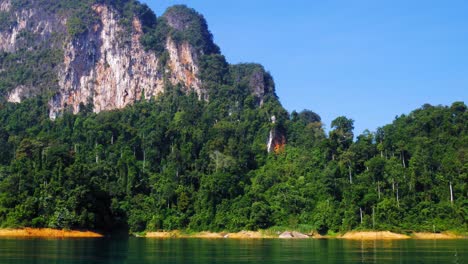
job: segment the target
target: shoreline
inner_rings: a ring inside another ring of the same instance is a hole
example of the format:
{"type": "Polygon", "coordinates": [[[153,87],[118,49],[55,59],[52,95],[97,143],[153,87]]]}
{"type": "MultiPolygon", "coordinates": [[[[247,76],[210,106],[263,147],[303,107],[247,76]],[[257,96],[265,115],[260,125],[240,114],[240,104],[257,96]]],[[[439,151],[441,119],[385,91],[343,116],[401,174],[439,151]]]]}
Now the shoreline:
{"type": "MultiPolygon", "coordinates": [[[[321,235],[314,232],[305,234],[294,231],[276,232],[270,230],[227,232],[212,232],[208,231],[198,232],[186,232],[178,230],[169,231],[150,232],[140,235],[136,234],[135,236],[150,239],[183,239],[187,238],[206,239],[237,239],[241,240],[258,239],[330,239],[357,240],[405,240],[409,239],[414,240],[441,240],[468,239],[468,235],[465,233],[461,235],[449,231],[440,233],[418,232],[407,234],[401,234],[388,231],[350,231],[340,235],[321,235]]],[[[18,229],[0,229],[0,238],[10,237],[11,238],[100,238],[105,235],[92,231],[68,230],[63,230],[47,228],[22,228],[18,229]]]]}
{"type": "Polygon", "coordinates": [[[22,228],[18,229],[0,229],[0,237],[25,238],[99,238],[104,237],[103,235],[95,232],[89,231],[68,230],[64,230],[47,228],[22,228]]]}
{"type": "Polygon", "coordinates": [[[355,240],[405,240],[409,239],[414,240],[440,240],[463,239],[468,239],[468,235],[460,235],[450,232],[435,233],[421,232],[415,232],[408,235],[396,233],[388,231],[350,231],[343,234],[334,236],[326,235],[322,235],[314,233],[306,235],[295,231],[287,231],[280,234],[280,233],[269,232],[268,230],[256,231],[241,231],[236,233],[222,232],[211,232],[207,231],[190,233],[185,233],[178,230],[168,231],[149,232],[144,235],[138,236],[150,239],[169,239],[188,238],[211,239],[332,239],[355,240]]]}
{"type": "Polygon", "coordinates": [[[241,231],[236,233],[224,232],[211,232],[207,231],[190,233],[186,233],[176,230],[170,231],[150,232],[146,233],[143,237],[148,238],[165,239],[172,238],[190,238],[213,239],[271,239],[278,237],[271,235],[264,232],[256,231],[241,231]]]}
{"type": "Polygon", "coordinates": [[[465,235],[459,235],[449,232],[436,233],[424,232],[419,232],[411,234],[413,239],[422,240],[441,240],[460,239],[467,239],[468,237],[465,233],[465,235]]]}
{"type": "Polygon", "coordinates": [[[348,240],[401,240],[410,239],[411,237],[407,235],[403,234],[395,233],[388,231],[350,231],[339,237],[337,238],[348,240]]]}
{"type": "Polygon", "coordinates": [[[468,239],[467,233],[462,235],[447,231],[439,233],[421,232],[415,232],[408,234],[404,234],[396,233],[388,231],[349,231],[343,235],[336,237],[340,239],[353,240],[403,240],[407,239],[418,240],[449,240],[464,239],[468,239]]]}

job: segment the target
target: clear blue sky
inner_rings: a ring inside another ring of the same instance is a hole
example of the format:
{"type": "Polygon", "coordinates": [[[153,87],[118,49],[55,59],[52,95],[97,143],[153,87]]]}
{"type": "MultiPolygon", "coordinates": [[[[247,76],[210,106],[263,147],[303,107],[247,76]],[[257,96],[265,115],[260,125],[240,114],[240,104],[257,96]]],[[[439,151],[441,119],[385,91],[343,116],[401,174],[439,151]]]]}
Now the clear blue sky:
{"type": "Polygon", "coordinates": [[[338,116],[343,115],[355,120],[355,134],[359,134],[366,128],[374,132],[378,127],[392,122],[396,115],[408,113],[426,103],[449,105],[455,101],[468,101],[468,1],[449,0],[445,1],[394,0],[390,1],[367,0],[363,1],[277,0],[237,0],[233,1],[207,0],[143,0],[160,16],[169,5],[186,4],[204,15],[215,40],[230,63],[255,62],[263,64],[272,74],[276,83],[276,90],[282,104],[289,111],[307,109],[314,111],[322,117],[325,127],[329,129],[331,121],[338,116]]]}

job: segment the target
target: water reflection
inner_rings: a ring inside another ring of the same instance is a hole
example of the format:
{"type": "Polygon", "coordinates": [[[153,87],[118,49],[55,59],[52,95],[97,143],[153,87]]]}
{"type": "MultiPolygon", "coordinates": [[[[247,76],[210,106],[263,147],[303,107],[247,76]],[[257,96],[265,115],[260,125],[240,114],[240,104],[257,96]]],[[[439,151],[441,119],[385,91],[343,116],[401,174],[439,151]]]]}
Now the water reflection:
{"type": "Polygon", "coordinates": [[[53,240],[23,239],[0,239],[0,263],[13,264],[21,263],[26,264],[58,263],[62,264],[81,263],[123,264],[170,263],[201,263],[205,264],[214,263],[282,263],[288,262],[292,264],[307,263],[467,263],[468,245],[465,240],[439,241],[421,241],[415,240],[393,241],[360,241],[326,240],[237,240],[222,239],[216,240],[184,239],[163,240],[138,238],[122,239],[75,239],[53,240]]]}

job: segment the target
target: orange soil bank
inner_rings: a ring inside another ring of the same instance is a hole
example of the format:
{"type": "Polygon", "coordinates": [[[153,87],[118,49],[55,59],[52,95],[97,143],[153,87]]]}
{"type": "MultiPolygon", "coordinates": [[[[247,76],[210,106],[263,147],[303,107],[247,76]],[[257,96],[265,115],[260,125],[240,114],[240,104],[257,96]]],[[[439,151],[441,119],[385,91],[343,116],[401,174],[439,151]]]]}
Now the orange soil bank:
{"type": "Polygon", "coordinates": [[[89,231],[60,230],[47,228],[39,228],[41,229],[33,228],[26,228],[22,229],[0,229],[0,237],[28,237],[51,238],[93,238],[104,237],[101,234],[89,231]]]}

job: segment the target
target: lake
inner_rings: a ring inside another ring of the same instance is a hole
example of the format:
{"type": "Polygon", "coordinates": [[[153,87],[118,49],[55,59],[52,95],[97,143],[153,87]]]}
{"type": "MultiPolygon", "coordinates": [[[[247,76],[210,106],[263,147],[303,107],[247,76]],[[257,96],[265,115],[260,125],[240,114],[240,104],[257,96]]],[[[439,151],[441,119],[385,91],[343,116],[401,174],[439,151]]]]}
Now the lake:
{"type": "Polygon", "coordinates": [[[335,240],[280,240],[276,239],[254,240],[239,240],[221,239],[217,240],[197,239],[172,239],[164,240],[137,238],[119,239],[53,239],[49,240],[39,239],[1,239],[0,240],[0,264],[53,264],[90,263],[114,264],[123,263],[127,264],[166,263],[199,263],[203,264],[214,263],[289,263],[293,264],[306,263],[468,263],[468,240],[414,240],[392,241],[357,241],[335,240]]]}

